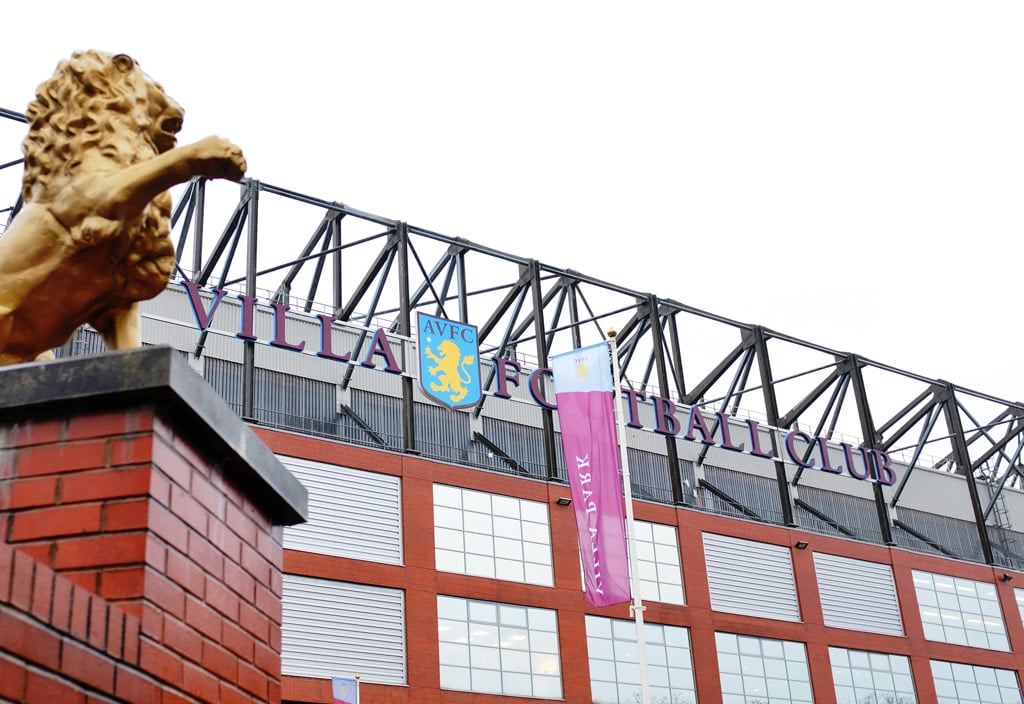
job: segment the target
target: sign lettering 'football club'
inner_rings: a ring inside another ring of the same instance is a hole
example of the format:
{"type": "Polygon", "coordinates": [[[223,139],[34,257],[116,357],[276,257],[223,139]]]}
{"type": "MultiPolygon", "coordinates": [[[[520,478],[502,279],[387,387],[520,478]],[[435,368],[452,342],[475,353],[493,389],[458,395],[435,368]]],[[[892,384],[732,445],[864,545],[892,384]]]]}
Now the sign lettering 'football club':
{"type": "Polygon", "coordinates": [[[447,320],[419,312],[418,317],[418,326],[420,381],[421,388],[432,400],[453,409],[475,405],[481,398],[480,366],[477,327],[472,325],[447,320]]]}

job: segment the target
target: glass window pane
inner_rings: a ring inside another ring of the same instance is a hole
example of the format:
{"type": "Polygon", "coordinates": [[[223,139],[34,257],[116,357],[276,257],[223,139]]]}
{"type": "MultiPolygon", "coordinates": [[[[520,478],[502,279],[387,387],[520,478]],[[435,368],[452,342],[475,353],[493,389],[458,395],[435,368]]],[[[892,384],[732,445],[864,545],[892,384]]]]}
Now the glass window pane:
{"type": "Polygon", "coordinates": [[[942,642],[1003,651],[1010,650],[1005,638],[1005,627],[994,584],[985,582],[914,571],[915,590],[927,639],[942,642]]]}
{"type": "MultiPolygon", "coordinates": [[[[629,698],[639,694],[640,671],[639,670],[635,622],[594,616],[587,616],[586,620],[591,674],[593,683],[598,678],[606,683],[614,679],[618,686],[617,698],[609,699],[612,691],[611,687],[592,684],[592,692],[595,702],[608,701],[612,702],[631,701],[629,698]]],[[[685,628],[647,622],[645,628],[651,688],[665,693],[676,692],[678,701],[696,701],[692,673],[692,659],[689,648],[689,638],[685,628]],[[669,641],[677,646],[666,646],[669,641]]]]}
{"type": "Polygon", "coordinates": [[[441,485],[434,485],[435,561],[438,570],[505,580],[553,586],[550,531],[546,504],[517,498],[441,485]],[[495,562],[494,557],[508,562],[495,562]]]}
{"type": "Polygon", "coordinates": [[[716,638],[723,701],[729,701],[731,696],[742,697],[745,702],[785,702],[810,701],[810,685],[807,672],[806,653],[803,643],[717,633],[716,638]]]}
{"type": "Polygon", "coordinates": [[[558,650],[557,619],[554,611],[444,596],[438,596],[438,614],[451,617],[438,619],[441,686],[447,689],[462,689],[476,692],[522,696],[549,696],[539,694],[536,689],[539,684],[545,692],[561,693],[560,658],[558,650]]]}

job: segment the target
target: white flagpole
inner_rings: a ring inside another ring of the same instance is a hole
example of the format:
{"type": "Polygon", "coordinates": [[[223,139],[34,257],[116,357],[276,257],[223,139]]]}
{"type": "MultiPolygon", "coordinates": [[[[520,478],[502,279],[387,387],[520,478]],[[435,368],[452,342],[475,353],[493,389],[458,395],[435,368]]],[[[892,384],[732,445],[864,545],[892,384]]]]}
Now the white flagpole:
{"type": "Polygon", "coordinates": [[[633,600],[631,607],[635,620],[637,633],[638,663],[640,672],[642,704],[651,704],[651,699],[644,627],[644,608],[638,586],[638,567],[634,526],[634,516],[627,448],[625,441],[625,423],[622,398],[619,388],[620,371],[617,355],[616,330],[609,330],[607,334],[609,342],[613,372],[613,394],[616,400],[615,405],[617,428],[617,437],[620,453],[620,460],[625,503],[626,527],[630,572],[630,584],[633,600]]]}

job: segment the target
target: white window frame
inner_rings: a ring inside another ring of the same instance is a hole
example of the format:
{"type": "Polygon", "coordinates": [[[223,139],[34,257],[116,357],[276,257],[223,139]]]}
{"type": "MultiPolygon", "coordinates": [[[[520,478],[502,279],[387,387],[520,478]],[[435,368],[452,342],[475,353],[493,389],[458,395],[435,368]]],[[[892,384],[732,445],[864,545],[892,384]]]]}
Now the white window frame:
{"type": "Polygon", "coordinates": [[[1019,681],[1016,671],[940,660],[931,660],[932,675],[938,701],[942,704],[1019,704],[1023,701],[1019,681]]]}
{"type": "MultiPolygon", "coordinates": [[[[586,624],[592,697],[594,704],[618,704],[618,702],[639,701],[640,679],[637,651],[636,625],[634,621],[586,614],[586,624]]],[[[665,625],[647,622],[645,626],[646,649],[652,698],[656,702],[696,702],[691,644],[688,627],[665,625]]]]}
{"type": "Polygon", "coordinates": [[[678,532],[675,526],[664,524],[634,520],[634,531],[636,542],[640,594],[643,600],[682,605],[686,603],[678,541],[678,532]]]}
{"type": "Polygon", "coordinates": [[[440,685],[442,689],[502,695],[555,699],[562,699],[561,667],[558,640],[557,611],[548,609],[438,595],[438,634],[440,669],[440,685]]]}
{"type": "Polygon", "coordinates": [[[829,654],[836,694],[837,704],[856,704],[867,701],[890,702],[894,704],[916,704],[917,696],[909,658],[904,655],[882,653],[829,646],[829,654]]]}
{"type": "Polygon", "coordinates": [[[1009,651],[1010,647],[998,594],[994,584],[913,569],[913,577],[925,638],[934,641],[1000,651],[1009,651]]]}
{"type": "Polygon", "coordinates": [[[549,510],[546,503],[442,484],[433,484],[435,540],[435,564],[438,571],[546,586],[554,586],[549,510]]]}
{"type": "Polygon", "coordinates": [[[745,704],[756,699],[771,704],[786,702],[790,704],[814,704],[805,644],[801,642],[787,641],[730,633],[715,632],[723,704],[745,704]]]}

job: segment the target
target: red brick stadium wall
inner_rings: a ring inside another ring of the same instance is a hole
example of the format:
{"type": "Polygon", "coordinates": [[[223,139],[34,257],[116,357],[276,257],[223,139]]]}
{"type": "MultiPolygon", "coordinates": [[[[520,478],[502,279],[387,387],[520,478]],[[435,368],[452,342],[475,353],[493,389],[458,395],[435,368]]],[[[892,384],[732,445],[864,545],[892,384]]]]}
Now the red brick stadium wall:
{"type": "Polygon", "coordinates": [[[20,702],[223,702],[227,704],[281,701],[281,529],[261,506],[265,497],[223,469],[223,453],[191,438],[190,424],[171,419],[161,405],[141,403],[122,410],[45,415],[15,422],[0,421],[0,700],[20,702]]]}

